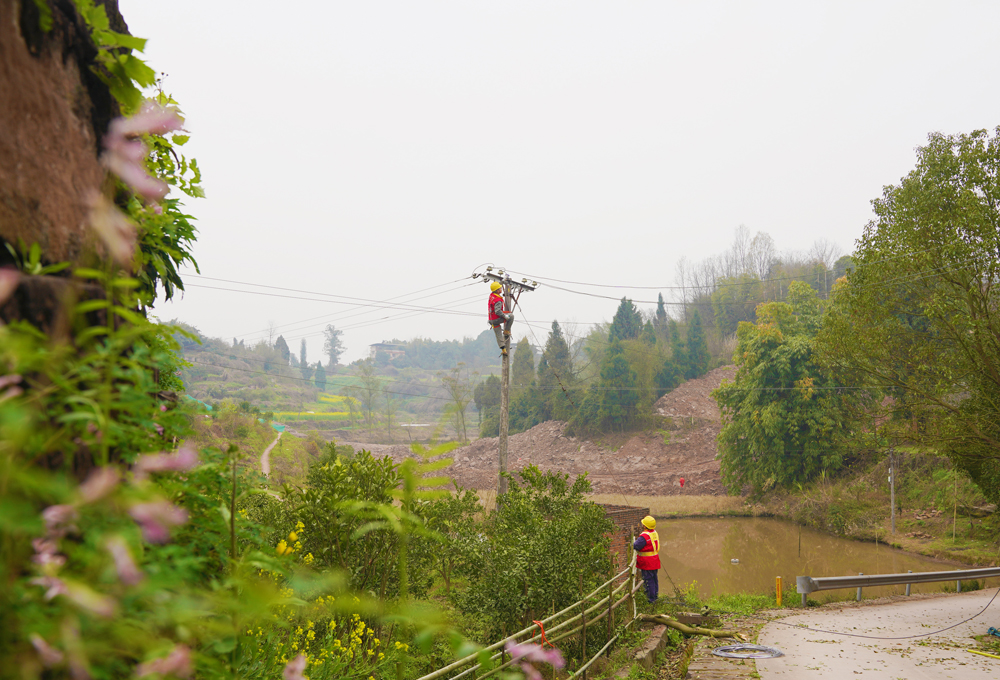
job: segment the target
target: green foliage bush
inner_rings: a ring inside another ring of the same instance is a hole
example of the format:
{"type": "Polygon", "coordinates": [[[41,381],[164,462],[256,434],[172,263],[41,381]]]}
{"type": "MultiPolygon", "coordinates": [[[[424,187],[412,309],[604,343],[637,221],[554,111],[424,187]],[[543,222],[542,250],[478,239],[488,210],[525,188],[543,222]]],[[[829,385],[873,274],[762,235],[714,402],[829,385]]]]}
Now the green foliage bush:
{"type": "Polygon", "coordinates": [[[520,472],[520,481],[509,475],[509,489],[498,509],[483,522],[480,535],[472,534],[465,538],[475,551],[471,560],[475,565],[468,589],[458,600],[462,611],[489,619],[489,634],[494,637],[511,632],[552,610],[563,608],[581,597],[581,586],[587,593],[610,575],[609,534],[613,526],[601,507],[583,498],[591,489],[585,475],[578,476],[570,485],[568,475],[542,471],[529,465],[520,472]]]}

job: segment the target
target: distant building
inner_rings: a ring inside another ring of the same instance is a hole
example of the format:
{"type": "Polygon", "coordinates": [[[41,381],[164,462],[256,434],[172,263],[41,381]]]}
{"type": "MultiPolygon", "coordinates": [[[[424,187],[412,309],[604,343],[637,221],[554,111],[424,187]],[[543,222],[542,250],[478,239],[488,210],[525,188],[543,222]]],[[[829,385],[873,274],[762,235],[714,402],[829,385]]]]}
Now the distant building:
{"type": "Polygon", "coordinates": [[[405,346],[397,344],[383,343],[370,344],[370,358],[375,359],[377,352],[385,352],[389,357],[390,361],[405,355],[405,346]]]}

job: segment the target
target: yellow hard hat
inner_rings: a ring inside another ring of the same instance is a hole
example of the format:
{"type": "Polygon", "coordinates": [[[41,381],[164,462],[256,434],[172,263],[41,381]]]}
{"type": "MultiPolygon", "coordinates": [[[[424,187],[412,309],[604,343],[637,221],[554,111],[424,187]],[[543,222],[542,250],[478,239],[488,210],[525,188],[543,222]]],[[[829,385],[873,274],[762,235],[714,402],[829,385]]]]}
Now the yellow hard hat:
{"type": "Polygon", "coordinates": [[[641,520],[641,524],[650,530],[654,530],[656,525],[656,520],[651,516],[647,516],[641,520]]]}
{"type": "Polygon", "coordinates": [[[494,281],[490,284],[490,288],[491,292],[495,292],[502,288],[501,284],[496,281],[494,281]]]}

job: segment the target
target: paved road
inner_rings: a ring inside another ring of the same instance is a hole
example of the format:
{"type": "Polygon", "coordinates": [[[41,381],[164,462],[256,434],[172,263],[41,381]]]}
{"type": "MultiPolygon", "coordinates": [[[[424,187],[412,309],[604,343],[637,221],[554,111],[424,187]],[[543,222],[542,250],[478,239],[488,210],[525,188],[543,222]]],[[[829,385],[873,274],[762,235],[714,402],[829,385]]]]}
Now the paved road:
{"type": "MultiPolygon", "coordinates": [[[[877,640],[814,632],[775,622],[768,623],[759,634],[759,644],[778,647],[786,656],[756,662],[762,680],[777,679],[783,680],[820,678],[827,680],[870,678],[985,680],[1000,678],[1000,660],[979,656],[965,651],[976,646],[971,636],[984,634],[990,626],[1000,627],[1000,595],[981,616],[942,633],[906,640],[877,640]]],[[[998,591],[990,589],[971,593],[932,595],[893,600],[883,604],[852,605],[843,608],[813,611],[780,619],[787,624],[800,624],[824,630],[883,637],[897,637],[924,634],[947,627],[977,614],[998,591]]]]}

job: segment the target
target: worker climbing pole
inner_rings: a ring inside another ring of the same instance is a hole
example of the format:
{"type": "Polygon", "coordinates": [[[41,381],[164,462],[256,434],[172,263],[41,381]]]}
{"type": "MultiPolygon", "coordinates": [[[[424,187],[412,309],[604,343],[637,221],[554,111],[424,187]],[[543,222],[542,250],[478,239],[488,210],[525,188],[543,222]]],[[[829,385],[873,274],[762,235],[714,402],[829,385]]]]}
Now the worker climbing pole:
{"type": "Polygon", "coordinates": [[[501,410],[499,436],[499,476],[497,494],[498,505],[507,490],[507,481],[504,475],[507,471],[509,420],[509,398],[511,330],[514,318],[512,310],[522,292],[536,290],[538,283],[524,279],[520,282],[513,281],[502,269],[494,272],[492,267],[487,267],[486,272],[481,275],[484,281],[488,281],[491,289],[488,303],[489,323],[496,333],[498,345],[500,349],[502,362],[501,389],[501,410]]]}

